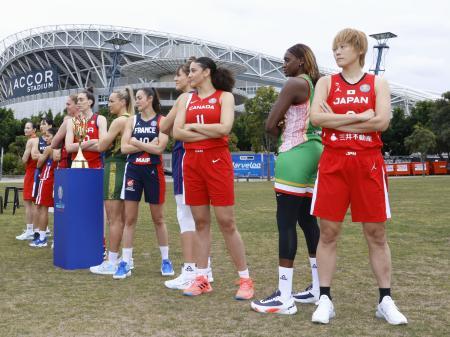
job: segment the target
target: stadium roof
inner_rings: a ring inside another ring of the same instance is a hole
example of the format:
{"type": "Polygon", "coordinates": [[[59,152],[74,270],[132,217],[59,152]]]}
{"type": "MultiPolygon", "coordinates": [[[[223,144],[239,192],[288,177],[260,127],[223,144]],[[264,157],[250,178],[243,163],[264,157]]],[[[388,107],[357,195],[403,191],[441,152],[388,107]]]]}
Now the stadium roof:
{"type": "MultiPolygon", "coordinates": [[[[7,99],[6,86],[7,80],[17,75],[50,67],[57,67],[59,74],[60,90],[64,90],[89,86],[107,89],[109,81],[116,46],[110,43],[111,39],[123,39],[131,42],[120,47],[122,56],[120,62],[124,77],[133,77],[135,82],[145,82],[140,73],[146,74],[146,80],[158,80],[157,77],[174,69],[177,64],[190,56],[208,56],[233,68],[241,85],[240,89],[246,91],[245,87],[268,85],[281,87],[285,79],[282,69],[282,59],[217,43],[184,36],[148,30],[115,26],[97,25],[56,25],[33,28],[11,35],[0,42],[0,105],[6,105],[12,101],[7,99]]],[[[391,84],[392,98],[393,104],[403,104],[408,108],[419,100],[438,99],[438,95],[396,84],[391,84]]],[[[337,70],[320,67],[320,71],[325,74],[335,73],[337,70]]],[[[25,100],[35,99],[38,97],[28,96],[25,100]]],[[[119,85],[125,84],[119,80],[115,82],[119,85]]]]}

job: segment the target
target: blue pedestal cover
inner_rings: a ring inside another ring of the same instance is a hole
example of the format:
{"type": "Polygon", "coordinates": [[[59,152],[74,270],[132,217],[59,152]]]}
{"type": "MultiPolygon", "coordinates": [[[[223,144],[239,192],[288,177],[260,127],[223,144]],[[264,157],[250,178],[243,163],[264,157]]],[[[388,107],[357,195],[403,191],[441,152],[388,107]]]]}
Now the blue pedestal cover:
{"type": "Polygon", "coordinates": [[[54,265],[66,269],[81,269],[100,264],[103,259],[103,240],[104,236],[103,229],[104,225],[103,200],[103,169],[60,169],[55,171],[54,196],[54,265]]]}

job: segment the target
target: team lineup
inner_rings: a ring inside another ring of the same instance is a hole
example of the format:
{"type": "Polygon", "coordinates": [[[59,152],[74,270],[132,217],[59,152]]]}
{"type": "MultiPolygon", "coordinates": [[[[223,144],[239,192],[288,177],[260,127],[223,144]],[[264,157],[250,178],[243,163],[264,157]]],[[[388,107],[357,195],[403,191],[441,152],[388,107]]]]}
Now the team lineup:
{"type": "Polygon", "coordinates": [[[168,277],[176,275],[169,254],[169,238],[163,210],[166,188],[162,155],[171,136],[175,141],[172,152],[173,189],[180,232],[183,262],[180,275],[164,282],[165,287],[179,291],[186,296],[198,296],[213,291],[213,268],[211,262],[211,207],[239,279],[234,298],[238,300],[251,300],[250,306],[255,312],[291,315],[297,312],[297,303],[317,305],[311,319],[313,323],[327,324],[336,316],[330,287],[336,269],[337,245],[346,213],[350,205],[352,222],[360,222],[369,249],[369,261],[379,289],[379,301],[375,308],[375,316],[393,325],[407,324],[407,319],[398,309],[391,296],[391,256],[386,234],[386,220],[390,218],[387,177],[381,152],[382,145],[381,134],[389,125],[391,113],[389,84],[383,79],[363,71],[368,42],[364,33],[354,29],[344,29],[335,36],[332,45],[333,55],[341,73],[321,77],[312,49],[302,43],[286,49],[283,70],[287,79],[266,120],[266,132],[278,141],[274,186],[279,249],[278,282],[273,293],[255,300],[255,286],[247,265],[245,245],[238,230],[235,214],[234,176],[228,137],[233,126],[236,102],[232,93],[235,82],[233,74],[227,69],[220,67],[210,57],[192,57],[177,69],[174,80],[180,95],[167,115],[163,117],[158,91],[151,87],[141,88],[134,92],[130,87],[114,90],[109,98],[109,112],[115,117],[108,129],[106,117],[93,112],[95,97],[91,89],[86,89],[67,98],[65,119],[57,130],[50,119],[41,120],[39,138],[32,122],[26,122],[24,132],[28,139],[22,160],[26,166],[23,195],[27,229],[16,239],[29,241],[32,248],[46,247],[49,243],[48,209],[53,206],[54,170],[70,168],[80,148],[91,169],[104,169],[103,195],[108,237],[104,239],[105,259],[100,265],[91,267],[90,272],[120,279],[131,277],[135,267],[133,257],[135,231],[142,194],[149,207],[161,255],[161,274],[168,277]],[[308,252],[312,283],[299,292],[293,291],[294,263],[297,251],[297,224],[302,228],[308,252]],[[74,130],[76,117],[87,121],[85,138],[80,140],[74,130]]]}

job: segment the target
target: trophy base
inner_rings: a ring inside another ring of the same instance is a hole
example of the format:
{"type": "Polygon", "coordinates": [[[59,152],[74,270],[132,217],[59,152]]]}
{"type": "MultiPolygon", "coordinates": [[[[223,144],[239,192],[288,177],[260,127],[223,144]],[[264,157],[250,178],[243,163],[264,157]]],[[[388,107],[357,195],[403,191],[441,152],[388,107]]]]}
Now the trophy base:
{"type": "Polygon", "coordinates": [[[71,168],[89,168],[88,162],[87,161],[83,155],[82,151],[81,150],[81,145],[78,150],[77,156],[73,159],[72,163],[71,168]]]}
{"type": "Polygon", "coordinates": [[[89,168],[88,162],[85,160],[73,160],[72,163],[71,168],[89,168]]]}

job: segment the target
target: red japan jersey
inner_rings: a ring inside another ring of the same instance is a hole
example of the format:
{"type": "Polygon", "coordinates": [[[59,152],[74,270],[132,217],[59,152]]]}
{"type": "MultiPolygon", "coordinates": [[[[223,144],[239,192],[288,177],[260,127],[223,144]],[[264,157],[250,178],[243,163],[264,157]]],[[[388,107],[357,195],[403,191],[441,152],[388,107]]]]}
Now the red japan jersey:
{"type": "MultiPolygon", "coordinates": [[[[99,139],[99,130],[97,121],[98,119],[98,114],[93,114],[91,118],[89,120],[87,124],[87,133],[84,139],[84,141],[99,139]]],[[[100,152],[90,151],[85,151],[87,150],[83,151],[83,155],[88,162],[89,163],[100,160],[101,154],[100,152]]],[[[71,158],[72,156],[72,160],[76,158],[77,152],[73,152],[71,158]]],[[[75,136],[75,142],[79,142],[79,141],[75,136]]]]}
{"type": "MultiPolygon", "coordinates": [[[[194,91],[187,106],[186,113],[186,124],[196,123],[205,124],[211,124],[220,123],[221,115],[221,109],[220,98],[223,91],[217,90],[211,95],[202,99],[194,91]]],[[[212,138],[195,142],[184,142],[184,149],[207,149],[221,147],[228,147],[228,136],[224,136],[220,138],[212,138]]]]}
{"type": "MultiPolygon", "coordinates": [[[[371,74],[366,73],[357,83],[353,84],[348,83],[343,77],[341,73],[331,75],[331,85],[327,102],[335,114],[342,114],[361,113],[369,109],[375,110],[376,97],[375,90],[375,76],[371,74]]],[[[381,148],[383,144],[381,138],[381,132],[376,132],[358,133],[342,132],[334,129],[322,128],[322,140],[325,147],[340,149],[360,150],[381,148]]]]}

